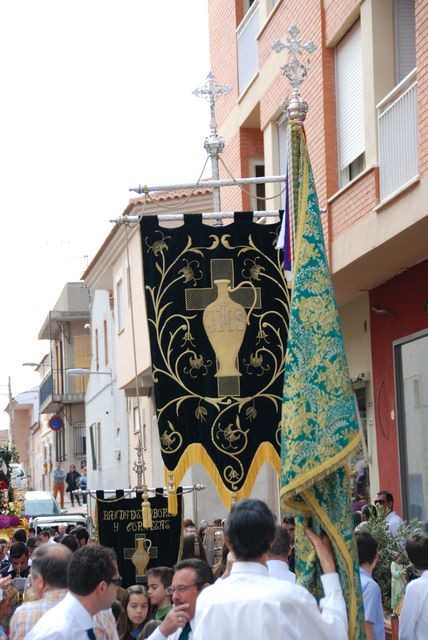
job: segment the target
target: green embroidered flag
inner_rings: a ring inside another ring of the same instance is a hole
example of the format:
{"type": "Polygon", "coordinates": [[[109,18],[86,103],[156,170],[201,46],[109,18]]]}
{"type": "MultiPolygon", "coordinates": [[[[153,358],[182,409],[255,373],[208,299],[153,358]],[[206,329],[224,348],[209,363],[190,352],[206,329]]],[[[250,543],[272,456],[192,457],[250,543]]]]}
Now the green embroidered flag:
{"type": "Polygon", "coordinates": [[[348,609],[349,639],[362,640],[365,636],[364,618],[362,605],[357,552],[353,531],[351,493],[347,458],[360,445],[360,435],[338,313],[325,248],[316,192],[303,129],[292,123],[293,152],[298,154],[299,177],[297,182],[298,222],[296,240],[292,298],[285,370],[282,418],[281,485],[281,502],[284,509],[296,510],[296,569],[298,582],[306,587],[318,598],[322,596],[321,570],[312,546],[304,532],[308,524],[318,533],[325,531],[332,542],[336,563],[348,609]]]}

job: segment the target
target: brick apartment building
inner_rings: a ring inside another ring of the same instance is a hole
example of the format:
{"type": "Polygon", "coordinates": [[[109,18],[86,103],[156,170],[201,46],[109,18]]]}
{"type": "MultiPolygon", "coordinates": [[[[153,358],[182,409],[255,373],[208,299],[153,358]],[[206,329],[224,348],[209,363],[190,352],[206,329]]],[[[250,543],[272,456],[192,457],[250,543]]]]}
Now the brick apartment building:
{"type": "MultiPolygon", "coordinates": [[[[217,101],[217,120],[226,144],[222,157],[221,176],[277,175],[285,173],[286,120],[281,105],[292,92],[279,67],[287,61],[287,51],[276,54],[271,45],[278,39],[286,43],[288,26],[298,24],[303,42],[314,41],[318,48],[310,58],[310,70],[301,92],[310,107],[305,126],[321,209],[326,242],[344,332],[351,374],[366,419],[371,495],[381,487],[394,493],[397,510],[406,516],[428,519],[428,272],[428,3],[423,0],[250,0],[209,0],[209,20],[211,68],[218,82],[233,87],[231,92],[217,101]]],[[[235,187],[222,190],[222,209],[281,208],[280,186],[267,184],[264,191],[241,191],[235,187]]]]}

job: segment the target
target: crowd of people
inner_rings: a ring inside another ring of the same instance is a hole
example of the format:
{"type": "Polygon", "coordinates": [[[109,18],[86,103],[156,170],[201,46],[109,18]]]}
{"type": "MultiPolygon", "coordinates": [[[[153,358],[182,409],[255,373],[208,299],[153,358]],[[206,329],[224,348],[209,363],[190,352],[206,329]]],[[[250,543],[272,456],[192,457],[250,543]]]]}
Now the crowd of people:
{"type": "Polygon", "coordinates": [[[87,469],[86,460],[82,460],[80,466],[80,473],[74,464],[69,465],[69,470],[67,473],[62,467],[62,463],[57,461],[52,472],[52,494],[56,500],[59,495],[60,508],[64,509],[65,493],[69,494],[72,508],[75,500],[80,507],[81,505],[79,493],[74,493],[80,489],[82,493],[82,503],[86,505],[87,475],[87,469]]]}
{"type": "MultiPolygon", "coordinates": [[[[0,640],[7,637],[14,640],[142,640],[149,637],[153,640],[211,640],[235,638],[250,640],[265,636],[272,640],[345,640],[348,636],[347,610],[330,542],[307,528],[306,533],[313,546],[323,572],[322,581],[324,596],[319,603],[306,589],[297,584],[294,571],[295,555],[295,522],[292,514],[287,514],[279,525],[265,502],[250,499],[241,501],[234,505],[226,521],[219,523],[224,537],[224,548],[213,567],[207,561],[204,544],[210,528],[204,523],[198,531],[192,522],[185,522],[183,556],[174,568],[160,566],[148,569],[146,583],[122,588],[116,555],[112,550],[93,543],[85,529],[79,526],[68,533],[63,526],[57,531],[44,530],[37,536],[34,531],[16,530],[11,540],[0,540],[0,640]]],[[[400,618],[399,640],[427,640],[428,633],[428,535],[419,531],[403,542],[408,558],[420,576],[407,585],[400,618]]],[[[385,640],[384,616],[380,590],[372,576],[378,557],[378,543],[362,521],[357,527],[356,534],[367,636],[368,640],[385,640]]],[[[388,527],[395,527],[398,518],[393,509],[393,497],[387,492],[379,492],[374,502],[388,527]]]]}

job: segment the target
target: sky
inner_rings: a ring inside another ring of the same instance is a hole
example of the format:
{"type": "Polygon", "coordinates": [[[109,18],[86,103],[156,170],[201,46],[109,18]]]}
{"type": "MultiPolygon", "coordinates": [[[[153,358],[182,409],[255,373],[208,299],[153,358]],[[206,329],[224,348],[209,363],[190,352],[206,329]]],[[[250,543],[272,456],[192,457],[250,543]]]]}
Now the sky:
{"type": "Polygon", "coordinates": [[[2,230],[0,236],[1,299],[0,324],[0,428],[8,427],[6,408],[9,376],[13,395],[38,385],[40,376],[30,367],[22,367],[22,362],[38,362],[49,349],[49,343],[36,338],[48,312],[54,306],[66,281],[77,281],[111,229],[110,219],[122,214],[131,196],[127,188],[138,184],[157,185],[196,181],[205,162],[204,137],[209,134],[209,107],[205,101],[192,95],[192,91],[203,84],[209,68],[207,0],[162,1],[134,0],[2,0],[0,6],[0,210],[2,230]]]}

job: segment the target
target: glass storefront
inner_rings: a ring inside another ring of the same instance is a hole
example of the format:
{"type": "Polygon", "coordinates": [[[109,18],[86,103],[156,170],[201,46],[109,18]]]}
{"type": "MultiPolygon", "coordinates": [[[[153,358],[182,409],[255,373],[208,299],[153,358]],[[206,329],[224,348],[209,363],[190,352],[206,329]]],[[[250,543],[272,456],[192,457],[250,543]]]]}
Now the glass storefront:
{"type": "Polygon", "coordinates": [[[394,346],[395,354],[397,402],[403,506],[404,515],[406,519],[428,520],[428,333],[408,337],[405,341],[396,342],[394,346]]]}

